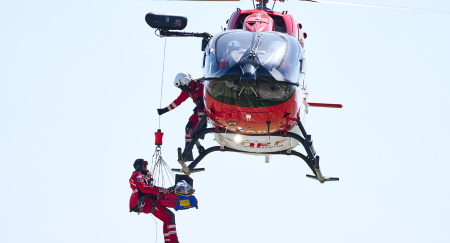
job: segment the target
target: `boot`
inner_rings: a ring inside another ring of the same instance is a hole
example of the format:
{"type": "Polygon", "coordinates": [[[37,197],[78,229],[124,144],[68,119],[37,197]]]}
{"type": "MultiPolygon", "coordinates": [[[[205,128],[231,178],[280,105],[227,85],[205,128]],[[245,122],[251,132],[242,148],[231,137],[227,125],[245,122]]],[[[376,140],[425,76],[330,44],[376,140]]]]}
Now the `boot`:
{"type": "MultiPolygon", "coordinates": [[[[191,148],[189,155],[187,157],[186,155],[185,161],[192,161],[194,160],[192,150],[191,148]]],[[[189,142],[186,142],[185,147],[185,151],[187,147],[189,143],[189,142]]]]}
{"type": "Polygon", "coordinates": [[[191,152],[185,159],[187,161],[193,161],[194,159],[192,153],[192,149],[191,152]]]}

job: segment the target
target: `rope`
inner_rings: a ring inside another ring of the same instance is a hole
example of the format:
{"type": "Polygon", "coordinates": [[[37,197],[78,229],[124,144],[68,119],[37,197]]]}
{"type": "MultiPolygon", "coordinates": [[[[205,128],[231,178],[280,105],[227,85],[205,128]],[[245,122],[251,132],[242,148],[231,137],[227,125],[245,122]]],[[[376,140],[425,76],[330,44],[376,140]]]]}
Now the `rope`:
{"type": "MultiPolygon", "coordinates": [[[[163,59],[162,73],[161,78],[161,83],[160,98],[160,102],[159,107],[162,108],[161,106],[162,106],[163,87],[164,79],[165,64],[166,50],[166,37],[163,39],[165,40],[164,44],[163,59]]],[[[161,117],[160,115],[159,117],[159,124],[158,128],[160,129],[161,127],[160,123],[161,117]]]]}
{"type": "Polygon", "coordinates": [[[153,158],[152,176],[154,180],[153,181],[153,186],[163,187],[166,188],[166,183],[169,187],[173,185],[175,178],[174,174],[169,167],[162,157],[161,149],[160,146],[157,146],[154,153],[153,158]]]}
{"type": "MultiPolygon", "coordinates": [[[[153,156],[153,161],[154,161],[152,170],[153,180],[154,178],[153,183],[152,181],[153,186],[160,186],[164,187],[164,176],[161,176],[161,168],[163,164],[164,164],[166,168],[168,168],[167,164],[165,162],[162,158],[161,147],[158,145],[155,150],[155,152],[153,156]],[[159,170],[158,176],[156,176],[155,170],[159,170]]],[[[164,81],[165,64],[166,52],[166,37],[165,37],[163,56],[163,62],[161,78],[160,100],[160,102],[159,107],[162,108],[163,87],[164,81]]],[[[157,222],[153,216],[153,214],[152,213],[152,217],[155,222],[156,233],[155,238],[155,243],[157,242],[158,238],[158,226],[157,222]]],[[[158,128],[161,129],[161,116],[157,116],[159,117],[158,122],[158,128]]]]}
{"type": "Polygon", "coordinates": [[[158,237],[158,226],[157,222],[154,217],[153,214],[151,214],[153,219],[155,223],[155,243],[157,243],[158,237]]]}

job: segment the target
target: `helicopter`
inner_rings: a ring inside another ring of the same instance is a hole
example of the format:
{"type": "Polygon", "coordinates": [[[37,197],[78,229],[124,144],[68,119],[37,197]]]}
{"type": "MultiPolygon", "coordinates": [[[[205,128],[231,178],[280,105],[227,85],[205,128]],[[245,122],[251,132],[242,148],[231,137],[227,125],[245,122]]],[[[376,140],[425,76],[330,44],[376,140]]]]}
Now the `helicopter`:
{"type": "Polygon", "coordinates": [[[277,12],[267,6],[268,0],[256,0],[253,10],[242,10],[238,8],[227,21],[227,28],[214,36],[207,33],[179,32],[187,26],[187,18],[181,15],[149,12],[145,18],[147,24],[158,31],[160,37],[203,37],[201,49],[204,53],[202,63],[203,74],[204,94],[205,114],[193,132],[193,139],[184,149],[178,148],[178,161],[182,168],[171,170],[189,175],[206,169],[196,167],[205,156],[216,151],[236,152],[264,156],[267,164],[269,160],[269,156],[279,154],[298,157],[304,160],[313,173],[305,175],[322,183],[329,181],[339,181],[337,177],[323,177],[320,167],[320,157],[316,154],[311,136],[306,132],[303,122],[310,107],[342,108],[342,104],[316,103],[308,102],[308,85],[305,80],[306,66],[304,47],[307,36],[302,27],[287,11],[277,12]],[[210,133],[214,134],[218,145],[204,150],[188,165],[186,159],[194,146],[199,144],[199,139],[210,133]],[[304,153],[294,150],[299,144],[304,148],[304,153]],[[213,127],[203,128],[207,120],[213,127]]]}

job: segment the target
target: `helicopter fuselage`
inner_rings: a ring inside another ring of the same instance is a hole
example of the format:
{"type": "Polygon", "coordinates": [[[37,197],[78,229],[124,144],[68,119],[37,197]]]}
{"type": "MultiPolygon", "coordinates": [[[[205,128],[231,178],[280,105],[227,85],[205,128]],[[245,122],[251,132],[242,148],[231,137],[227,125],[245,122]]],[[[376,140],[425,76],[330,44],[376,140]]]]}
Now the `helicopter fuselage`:
{"type": "Polygon", "coordinates": [[[203,70],[205,112],[194,131],[192,139],[183,150],[178,147],[178,161],[182,168],[173,170],[188,175],[195,172],[204,171],[204,168],[196,168],[199,162],[210,153],[217,151],[240,152],[266,156],[267,163],[269,155],[276,154],[292,155],[305,161],[314,174],[306,177],[322,182],[336,181],[340,178],[327,178],[322,175],[319,164],[319,159],[313,146],[311,136],[306,131],[302,123],[310,106],[341,108],[341,104],[307,103],[308,94],[305,73],[304,40],[306,36],[301,27],[287,11],[275,12],[266,7],[268,0],[255,0],[259,3],[256,10],[235,11],[227,22],[227,30],[213,36],[208,33],[180,32],[187,24],[187,17],[174,14],[147,13],[145,20],[149,26],[159,30],[159,36],[185,37],[190,36],[203,38],[201,49],[204,53],[202,66],[203,70]],[[213,132],[220,146],[214,146],[205,150],[198,141],[206,135],[213,132]],[[199,156],[188,165],[185,164],[195,145],[199,150],[199,156]],[[293,150],[300,143],[304,149],[304,154],[293,150]],[[205,123],[208,119],[214,128],[204,128],[205,123]]]}
{"type": "Polygon", "coordinates": [[[205,51],[204,65],[205,83],[204,99],[207,115],[214,127],[240,133],[236,134],[216,133],[216,140],[222,145],[245,152],[254,152],[259,153],[280,151],[294,148],[299,144],[295,139],[271,135],[277,133],[300,132],[296,125],[299,120],[303,120],[306,114],[307,98],[307,87],[304,81],[305,65],[303,46],[304,35],[301,29],[301,25],[297,24],[293,17],[285,12],[280,12],[261,10],[252,10],[242,11],[238,10],[233,13],[228,22],[228,30],[217,35],[211,40],[205,51]]]}

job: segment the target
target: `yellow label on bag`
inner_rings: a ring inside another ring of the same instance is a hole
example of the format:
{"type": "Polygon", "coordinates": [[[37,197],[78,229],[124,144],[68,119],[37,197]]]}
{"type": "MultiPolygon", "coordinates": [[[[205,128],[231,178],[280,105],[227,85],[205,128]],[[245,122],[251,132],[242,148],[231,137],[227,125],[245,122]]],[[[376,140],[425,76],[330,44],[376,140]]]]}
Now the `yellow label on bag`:
{"type": "Polygon", "coordinates": [[[190,206],[190,201],[188,200],[181,200],[179,201],[180,205],[181,206],[190,206]]]}

